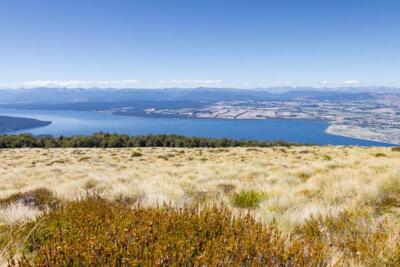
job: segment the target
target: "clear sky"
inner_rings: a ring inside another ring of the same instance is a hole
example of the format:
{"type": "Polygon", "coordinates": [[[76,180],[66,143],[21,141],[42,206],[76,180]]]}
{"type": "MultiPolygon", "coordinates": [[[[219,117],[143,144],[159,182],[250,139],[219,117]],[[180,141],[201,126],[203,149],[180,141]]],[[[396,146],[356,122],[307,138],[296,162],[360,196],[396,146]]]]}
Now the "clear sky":
{"type": "Polygon", "coordinates": [[[309,85],[314,86],[377,85],[400,86],[400,0],[394,0],[291,0],[260,1],[244,0],[161,0],[157,1],[147,0],[64,0],[0,0],[0,87],[54,85],[63,86],[138,87],[143,88],[166,87],[237,87],[246,88],[290,85],[295,86],[309,85]]]}

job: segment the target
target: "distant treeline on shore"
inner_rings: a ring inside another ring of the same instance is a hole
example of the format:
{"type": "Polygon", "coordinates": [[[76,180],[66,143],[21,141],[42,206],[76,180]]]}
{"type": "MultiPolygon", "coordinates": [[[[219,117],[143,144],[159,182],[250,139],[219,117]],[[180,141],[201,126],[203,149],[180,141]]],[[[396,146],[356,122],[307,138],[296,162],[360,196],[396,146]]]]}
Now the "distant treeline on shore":
{"type": "Polygon", "coordinates": [[[57,137],[49,136],[34,136],[30,134],[10,135],[0,135],[0,148],[77,148],[81,147],[90,148],[112,148],[135,147],[179,147],[183,148],[210,147],[260,147],[283,146],[292,146],[298,144],[281,141],[266,141],[244,140],[236,140],[224,138],[220,139],[193,137],[189,137],[177,135],[150,135],[132,136],[119,134],[99,133],[87,136],[75,136],[67,137],[61,136],[57,137]]]}

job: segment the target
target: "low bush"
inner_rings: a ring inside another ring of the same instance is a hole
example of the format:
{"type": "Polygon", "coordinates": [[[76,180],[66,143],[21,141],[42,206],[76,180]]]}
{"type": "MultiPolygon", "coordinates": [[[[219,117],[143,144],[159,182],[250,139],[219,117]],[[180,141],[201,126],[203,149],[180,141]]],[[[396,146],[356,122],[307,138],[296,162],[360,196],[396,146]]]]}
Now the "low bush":
{"type": "Polygon", "coordinates": [[[262,200],[266,198],[264,194],[251,190],[247,191],[242,191],[238,193],[236,193],[233,197],[233,204],[235,207],[242,208],[257,208],[262,200]]]}
{"type": "Polygon", "coordinates": [[[274,225],[267,226],[257,222],[250,216],[234,218],[231,212],[223,208],[210,207],[201,209],[192,207],[177,209],[168,207],[156,208],[129,207],[119,203],[113,203],[97,198],[90,198],[83,201],[70,203],[39,218],[25,243],[25,252],[19,260],[11,260],[9,265],[66,266],[306,266],[320,266],[328,264],[325,249],[320,242],[305,242],[281,234],[274,225]]]}
{"type": "Polygon", "coordinates": [[[88,179],[85,183],[84,187],[87,191],[88,190],[95,188],[98,183],[95,179],[88,179]]]}
{"type": "Polygon", "coordinates": [[[392,233],[393,227],[390,226],[388,220],[382,220],[376,223],[370,211],[363,209],[350,212],[346,211],[341,213],[337,216],[330,215],[313,217],[307,220],[303,225],[296,228],[294,233],[305,240],[312,241],[319,240],[324,243],[326,248],[328,248],[334,253],[353,263],[347,265],[364,266],[400,266],[400,250],[399,233],[392,233]]]}
{"type": "Polygon", "coordinates": [[[52,192],[45,188],[40,188],[22,193],[13,194],[6,198],[0,199],[0,206],[4,206],[9,205],[15,203],[20,203],[26,206],[33,206],[43,210],[47,208],[55,208],[59,203],[59,199],[54,196],[52,192]]]}
{"type": "Polygon", "coordinates": [[[311,179],[312,174],[307,172],[302,172],[304,171],[297,173],[297,176],[302,182],[306,182],[310,177],[311,179]]]}
{"type": "MultiPolygon", "coordinates": [[[[377,220],[373,209],[366,207],[333,215],[311,217],[293,230],[285,234],[279,231],[276,223],[266,224],[259,223],[250,215],[235,215],[228,208],[212,206],[189,206],[178,208],[167,206],[154,208],[139,206],[139,201],[132,199],[120,199],[112,202],[98,197],[89,197],[84,200],[64,203],[44,213],[34,221],[17,225],[0,225],[0,266],[5,264],[3,260],[8,258],[9,266],[400,266],[400,234],[395,220],[390,220],[387,216],[377,220]]],[[[254,205],[262,194],[250,191],[239,195],[254,205]]],[[[389,184],[382,189],[389,188],[389,184]]]]}
{"type": "Polygon", "coordinates": [[[223,192],[223,193],[228,195],[235,191],[236,186],[232,184],[227,184],[223,183],[218,185],[217,184],[217,188],[223,192]]]}
{"type": "Polygon", "coordinates": [[[323,155],[323,159],[329,161],[333,160],[331,159],[333,158],[329,155],[323,155]]]}
{"type": "Polygon", "coordinates": [[[136,151],[132,153],[131,157],[139,157],[143,156],[143,154],[139,152],[136,151]]]}
{"type": "Polygon", "coordinates": [[[400,179],[391,179],[384,183],[383,184],[379,189],[379,193],[377,197],[371,200],[368,204],[369,204],[373,207],[374,207],[376,213],[381,214],[387,213],[392,211],[391,210],[394,208],[400,208],[400,179]]]}

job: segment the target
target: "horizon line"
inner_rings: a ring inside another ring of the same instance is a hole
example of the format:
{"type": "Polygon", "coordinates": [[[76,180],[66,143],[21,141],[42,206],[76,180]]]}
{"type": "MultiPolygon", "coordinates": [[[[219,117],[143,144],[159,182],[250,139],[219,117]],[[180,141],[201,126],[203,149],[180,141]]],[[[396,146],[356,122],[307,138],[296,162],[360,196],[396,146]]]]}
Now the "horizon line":
{"type": "Polygon", "coordinates": [[[384,89],[388,90],[381,93],[396,92],[400,93],[400,87],[395,86],[375,85],[371,86],[345,86],[331,87],[323,86],[325,87],[311,86],[278,86],[256,87],[252,88],[230,87],[211,87],[206,86],[192,87],[138,87],[134,88],[112,87],[64,87],[49,86],[27,87],[19,87],[15,88],[7,87],[0,87],[0,90],[8,90],[12,91],[17,90],[39,90],[43,89],[64,90],[128,90],[132,91],[137,90],[198,90],[204,89],[207,90],[232,90],[255,91],[280,91],[303,90],[305,89],[311,91],[339,91],[348,90],[348,92],[354,91],[363,92],[374,92],[374,89],[384,89]]]}

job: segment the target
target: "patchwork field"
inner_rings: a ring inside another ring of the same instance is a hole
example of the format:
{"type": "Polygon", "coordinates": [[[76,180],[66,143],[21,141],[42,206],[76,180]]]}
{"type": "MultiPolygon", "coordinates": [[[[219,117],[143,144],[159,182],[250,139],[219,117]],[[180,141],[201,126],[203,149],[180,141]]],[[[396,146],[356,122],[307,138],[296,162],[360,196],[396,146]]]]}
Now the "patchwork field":
{"type": "MultiPolygon", "coordinates": [[[[387,148],[340,147],[331,146],[322,147],[307,146],[303,147],[239,148],[154,148],[90,149],[80,148],[48,149],[0,149],[0,199],[6,199],[16,193],[26,192],[45,187],[62,201],[82,200],[89,195],[97,195],[112,202],[135,203],[140,202],[143,207],[156,207],[165,204],[174,207],[186,207],[195,204],[223,206],[238,216],[249,210],[257,221],[265,225],[273,224],[284,233],[296,235],[306,240],[322,240],[328,249],[329,263],[364,265],[393,262],[400,253],[400,152],[387,148]]],[[[4,227],[31,221],[47,210],[35,205],[27,205],[22,201],[9,202],[5,205],[0,205],[0,224],[4,227]]]]}

